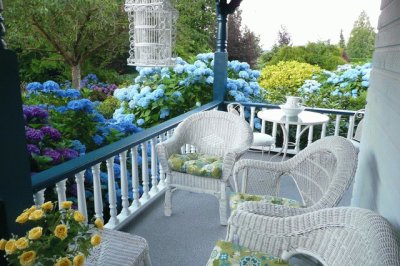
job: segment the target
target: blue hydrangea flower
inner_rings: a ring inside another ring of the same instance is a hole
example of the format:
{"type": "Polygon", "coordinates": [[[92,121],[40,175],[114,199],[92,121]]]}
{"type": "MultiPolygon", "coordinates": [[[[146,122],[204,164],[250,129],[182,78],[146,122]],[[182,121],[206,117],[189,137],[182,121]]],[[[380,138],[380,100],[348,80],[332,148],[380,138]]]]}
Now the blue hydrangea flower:
{"type": "Polygon", "coordinates": [[[100,146],[104,141],[104,137],[101,136],[97,134],[94,136],[93,135],[93,140],[96,145],[100,146]]]}
{"type": "Polygon", "coordinates": [[[43,92],[50,92],[58,90],[60,90],[60,88],[59,84],[51,80],[44,82],[43,85],[43,92]]]}
{"type": "Polygon", "coordinates": [[[160,114],[160,118],[163,119],[167,117],[168,115],[169,117],[170,110],[169,108],[165,108],[161,110],[160,114]]]}
{"type": "Polygon", "coordinates": [[[145,122],[144,119],[140,118],[142,119],[138,119],[136,123],[137,123],[138,126],[142,126],[145,122]]]}
{"type": "Polygon", "coordinates": [[[29,92],[34,92],[41,91],[43,88],[42,84],[38,82],[31,82],[33,83],[29,83],[26,87],[26,90],[29,92]]]}

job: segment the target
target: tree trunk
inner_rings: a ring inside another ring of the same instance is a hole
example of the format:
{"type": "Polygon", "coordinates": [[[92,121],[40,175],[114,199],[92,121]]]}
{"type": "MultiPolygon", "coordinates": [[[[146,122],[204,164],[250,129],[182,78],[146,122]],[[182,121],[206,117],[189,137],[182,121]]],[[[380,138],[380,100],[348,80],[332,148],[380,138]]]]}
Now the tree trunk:
{"type": "Polygon", "coordinates": [[[72,70],[72,87],[78,89],[80,89],[81,77],[81,72],[80,63],[76,64],[78,65],[73,65],[71,66],[72,70]]]}

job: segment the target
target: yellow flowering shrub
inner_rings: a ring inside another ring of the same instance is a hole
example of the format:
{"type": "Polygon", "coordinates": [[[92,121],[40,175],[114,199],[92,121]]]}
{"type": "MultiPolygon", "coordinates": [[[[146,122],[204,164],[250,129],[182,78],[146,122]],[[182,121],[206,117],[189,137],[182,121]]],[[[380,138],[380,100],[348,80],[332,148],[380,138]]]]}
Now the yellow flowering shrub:
{"type": "Polygon", "coordinates": [[[318,73],[322,70],[320,67],[312,65],[306,63],[302,63],[295,61],[282,61],[277,64],[268,66],[262,69],[260,78],[259,82],[262,87],[266,89],[267,93],[264,93],[266,99],[271,103],[285,103],[285,96],[299,96],[298,90],[303,84],[306,79],[311,79],[313,75],[318,73]]]}
{"type": "Polygon", "coordinates": [[[21,265],[25,266],[36,265],[56,265],[60,266],[69,265],[80,266],[84,264],[85,259],[90,253],[92,247],[100,244],[101,240],[98,230],[104,227],[102,219],[96,219],[95,224],[87,224],[85,216],[72,208],[72,202],[61,202],[59,211],[55,208],[58,204],[51,202],[47,202],[38,207],[34,206],[25,210],[16,218],[16,222],[22,224],[27,223],[33,226],[24,236],[20,237],[13,235],[10,240],[0,239],[0,252],[5,252],[6,259],[9,261],[10,265],[21,265]]]}

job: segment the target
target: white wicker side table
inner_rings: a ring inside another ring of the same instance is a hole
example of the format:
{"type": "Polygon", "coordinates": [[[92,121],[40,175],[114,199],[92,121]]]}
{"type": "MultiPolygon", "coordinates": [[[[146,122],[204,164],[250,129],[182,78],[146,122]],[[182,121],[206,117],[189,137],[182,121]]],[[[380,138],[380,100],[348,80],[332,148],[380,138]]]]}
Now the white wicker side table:
{"type": "Polygon", "coordinates": [[[149,248],[146,240],[139,236],[114,230],[104,229],[102,233],[102,240],[101,244],[93,249],[90,256],[85,260],[85,266],[97,266],[101,265],[114,266],[151,266],[151,263],[149,253],[149,248]]]}

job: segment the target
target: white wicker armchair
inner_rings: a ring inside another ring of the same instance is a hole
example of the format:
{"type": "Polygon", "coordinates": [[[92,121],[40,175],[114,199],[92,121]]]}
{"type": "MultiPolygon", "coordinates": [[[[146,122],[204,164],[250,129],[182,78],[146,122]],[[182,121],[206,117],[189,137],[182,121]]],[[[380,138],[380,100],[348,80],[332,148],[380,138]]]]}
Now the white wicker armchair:
{"type": "Polygon", "coordinates": [[[234,237],[239,240],[239,244],[254,251],[264,252],[287,259],[296,254],[303,254],[313,257],[326,266],[371,265],[400,265],[400,248],[398,236],[387,220],[375,213],[365,209],[346,207],[330,208],[295,216],[281,218],[259,215],[244,211],[242,207],[249,203],[243,203],[238,206],[238,211],[232,214],[228,223],[227,240],[232,242],[234,237]]]}
{"type": "Polygon", "coordinates": [[[291,216],[326,208],[337,206],[342,197],[353,181],[357,165],[357,154],[356,150],[350,141],[342,137],[334,136],[330,136],[316,141],[289,160],[282,162],[269,162],[247,159],[241,160],[235,165],[233,174],[236,190],[245,193],[258,194],[274,196],[278,196],[280,178],[285,175],[292,177],[297,187],[302,200],[303,208],[296,208],[282,205],[262,203],[254,201],[248,202],[245,206],[247,211],[263,215],[280,217],[291,216]],[[239,190],[237,180],[238,172],[242,170],[249,171],[255,171],[258,175],[258,179],[255,174],[242,176],[242,180],[239,190]],[[254,189],[257,193],[253,193],[254,189]]]}
{"type": "Polygon", "coordinates": [[[227,204],[226,187],[228,182],[229,176],[231,176],[234,164],[237,160],[250,146],[253,140],[253,133],[248,123],[239,117],[230,113],[219,111],[208,111],[200,113],[194,114],[183,121],[176,129],[172,137],[166,141],[158,144],[157,149],[158,156],[160,163],[167,175],[167,190],[165,196],[165,207],[164,211],[166,216],[172,215],[172,208],[171,199],[172,193],[171,189],[176,188],[201,193],[206,193],[214,195],[218,198],[219,202],[220,221],[222,225],[226,225],[227,221],[227,204]],[[187,144],[193,145],[198,153],[222,157],[223,159],[222,177],[219,179],[197,176],[171,170],[168,160],[172,154],[177,154],[181,152],[181,147],[187,144]]]}

